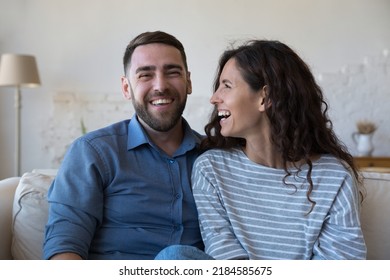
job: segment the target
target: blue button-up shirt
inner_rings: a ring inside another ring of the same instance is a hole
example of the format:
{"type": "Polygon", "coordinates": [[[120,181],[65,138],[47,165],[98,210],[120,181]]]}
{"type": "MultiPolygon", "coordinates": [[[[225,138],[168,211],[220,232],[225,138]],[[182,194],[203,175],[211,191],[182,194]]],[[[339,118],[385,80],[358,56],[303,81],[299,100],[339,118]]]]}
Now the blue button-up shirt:
{"type": "Polygon", "coordinates": [[[202,137],[190,128],[184,120],[184,136],[182,144],[172,157],[169,156],[151,142],[135,116],[130,120],[126,120],[87,134],[74,142],[69,149],[48,194],[48,199],[50,204],[48,221],[45,234],[44,251],[44,258],[49,258],[55,254],[63,252],[74,252],[86,259],[153,259],[160,250],[169,245],[176,244],[186,244],[203,248],[198,222],[197,213],[190,184],[191,172],[194,161],[199,154],[198,145],[202,137]]]}

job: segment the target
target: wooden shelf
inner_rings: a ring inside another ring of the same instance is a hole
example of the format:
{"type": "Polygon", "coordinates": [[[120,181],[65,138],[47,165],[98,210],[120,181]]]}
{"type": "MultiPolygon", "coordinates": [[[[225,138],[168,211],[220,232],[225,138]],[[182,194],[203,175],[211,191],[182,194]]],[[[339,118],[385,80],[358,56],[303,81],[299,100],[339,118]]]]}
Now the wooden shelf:
{"type": "Polygon", "coordinates": [[[354,159],[358,167],[362,168],[363,167],[390,167],[390,157],[354,157],[354,159]]]}

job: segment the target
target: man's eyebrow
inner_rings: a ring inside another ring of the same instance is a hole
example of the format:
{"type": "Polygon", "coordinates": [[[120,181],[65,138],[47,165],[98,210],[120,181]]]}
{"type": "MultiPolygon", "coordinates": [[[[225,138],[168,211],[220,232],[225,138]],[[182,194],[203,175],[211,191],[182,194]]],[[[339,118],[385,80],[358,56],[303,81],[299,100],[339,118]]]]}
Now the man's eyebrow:
{"type": "Polygon", "coordinates": [[[154,66],[142,66],[138,68],[137,68],[135,72],[136,73],[142,72],[145,71],[152,71],[156,70],[156,67],[154,66]]]}
{"type": "Polygon", "coordinates": [[[163,66],[164,70],[176,69],[183,70],[183,67],[181,65],[177,64],[167,64],[163,66]]]}
{"type": "MultiPolygon", "coordinates": [[[[145,65],[147,66],[142,66],[136,69],[135,73],[137,74],[137,73],[145,71],[154,71],[158,68],[156,66],[152,65],[145,65]]],[[[183,66],[182,66],[179,64],[165,64],[163,67],[163,68],[166,72],[166,70],[176,69],[183,70],[183,66]]]]}

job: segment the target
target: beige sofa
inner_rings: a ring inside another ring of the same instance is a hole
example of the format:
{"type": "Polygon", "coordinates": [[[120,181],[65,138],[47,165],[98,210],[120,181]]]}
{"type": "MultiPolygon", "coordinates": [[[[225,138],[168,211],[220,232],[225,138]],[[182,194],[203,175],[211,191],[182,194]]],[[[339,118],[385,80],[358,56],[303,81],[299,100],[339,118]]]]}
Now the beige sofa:
{"type": "MultiPolygon", "coordinates": [[[[56,170],[37,170],[23,174],[22,178],[17,177],[0,180],[0,259],[41,259],[44,227],[47,219],[47,214],[48,204],[46,200],[46,194],[51,182],[54,178],[56,170]]],[[[363,172],[365,187],[366,185],[367,195],[362,208],[362,225],[368,250],[368,259],[390,259],[390,173],[367,172],[363,172]]]]}

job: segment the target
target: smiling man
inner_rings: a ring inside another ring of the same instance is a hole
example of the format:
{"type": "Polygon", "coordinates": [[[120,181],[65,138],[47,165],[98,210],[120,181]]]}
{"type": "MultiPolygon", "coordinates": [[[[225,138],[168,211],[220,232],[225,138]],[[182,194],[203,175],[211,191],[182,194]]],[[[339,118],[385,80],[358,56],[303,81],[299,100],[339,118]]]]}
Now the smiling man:
{"type": "Polygon", "coordinates": [[[192,165],[199,154],[200,135],[191,129],[182,116],[186,104],[187,96],[192,90],[190,75],[183,46],[174,36],[160,31],[142,33],[132,40],[127,47],[123,58],[124,74],[121,78],[123,95],[127,100],[131,100],[135,109],[135,114],[132,118],[89,133],[76,140],[68,150],[57,176],[50,189],[48,197],[50,207],[44,245],[44,259],[153,259],[160,250],[169,245],[178,244],[185,244],[203,248],[198,223],[197,213],[190,185],[192,165]]]}

